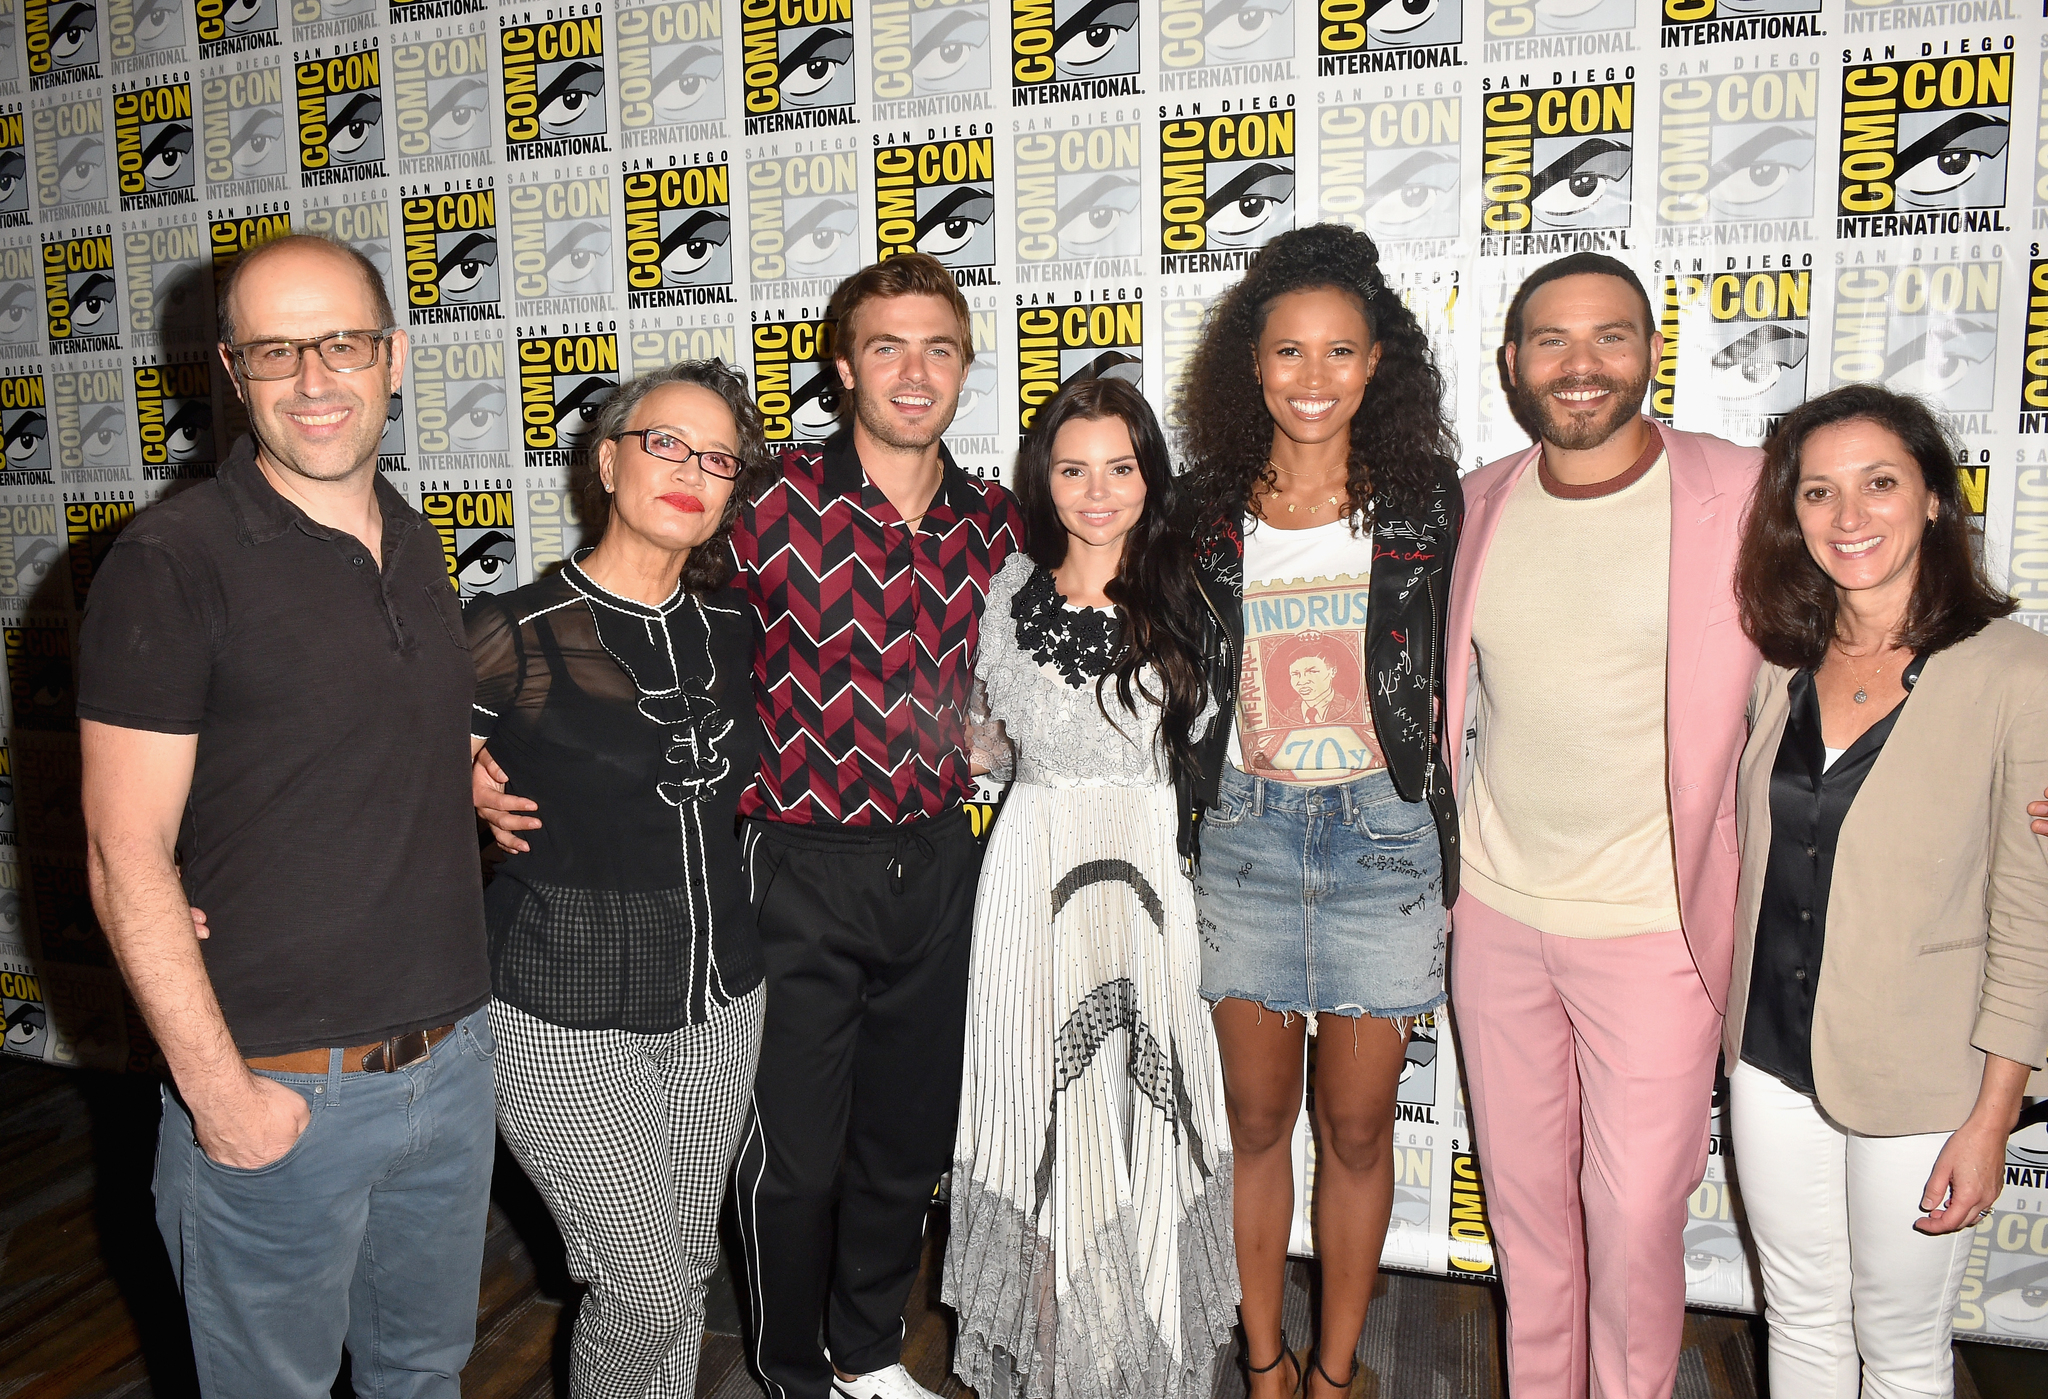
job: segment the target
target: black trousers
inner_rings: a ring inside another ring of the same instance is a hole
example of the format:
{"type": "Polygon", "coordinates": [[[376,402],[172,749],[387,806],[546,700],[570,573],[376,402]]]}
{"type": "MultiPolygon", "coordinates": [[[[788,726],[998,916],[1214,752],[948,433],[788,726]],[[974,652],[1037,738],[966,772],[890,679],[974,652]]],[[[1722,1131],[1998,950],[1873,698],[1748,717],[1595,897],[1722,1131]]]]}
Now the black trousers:
{"type": "Polygon", "coordinates": [[[958,810],[924,822],[871,829],[806,827],[754,820],[746,829],[747,864],[766,962],[766,1013],[752,1120],[742,1136],[735,1185],[755,1331],[752,1356],[772,1399],[822,1399],[830,1393],[832,1367],[859,1375],[899,1362],[903,1306],[918,1272],[925,1218],[936,1182],[950,1165],[960,1089],[972,910],[981,852],[958,810]]]}

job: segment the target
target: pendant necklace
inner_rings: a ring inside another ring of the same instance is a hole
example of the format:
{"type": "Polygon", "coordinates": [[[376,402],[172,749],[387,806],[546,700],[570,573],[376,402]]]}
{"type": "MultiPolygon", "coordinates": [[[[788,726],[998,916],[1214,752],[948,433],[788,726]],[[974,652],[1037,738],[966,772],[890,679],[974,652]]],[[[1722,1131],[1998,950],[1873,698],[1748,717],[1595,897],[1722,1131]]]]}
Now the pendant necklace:
{"type": "MultiPolygon", "coordinates": [[[[1881,663],[1864,683],[1859,685],[1852,698],[1855,703],[1864,705],[1868,700],[1868,686],[1875,683],[1886,667],[1881,663]]],[[[1837,642],[1836,650],[1847,660],[1854,659],[1837,642]]],[[[1881,643],[1873,654],[1881,654],[1885,647],[1881,643]]]]}
{"type": "MultiPolygon", "coordinates": [[[[1324,508],[1337,505],[1345,494],[1340,491],[1330,497],[1327,501],[1302,507],[1307,513],[1314,515],[1324,508]]],[[[1290,472],[1278,467],[1269,458],[1266,464],[1277,473],[1297,478],[1300,473],[1290,472]]],[[[1286,511],[1291,514],[1296,512],[1296,504],[1286,503],[1286,511]]],[[[1275,490],[1271,494],[1277,498],[1279,492],[1275,490]]]]}

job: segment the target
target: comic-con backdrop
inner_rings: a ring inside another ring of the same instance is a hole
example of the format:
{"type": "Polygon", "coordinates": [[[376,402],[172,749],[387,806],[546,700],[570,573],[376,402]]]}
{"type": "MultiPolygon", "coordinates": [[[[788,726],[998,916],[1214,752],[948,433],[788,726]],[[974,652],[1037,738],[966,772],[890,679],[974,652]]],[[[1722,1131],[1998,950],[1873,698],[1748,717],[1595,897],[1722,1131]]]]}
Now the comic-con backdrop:
{"type": "MultiPolygon", "coordinates": [[[[383,470],[439,529],[451,584],[463,597],[515,587],[560,560],[580,536],[566,468],[620,378],[681,357],[721,356],[749,370],[771,440],[818,440],[838,414],[829,291],[865,261],[916,247],[951,266],[972,307],[976,356],[950,442],[970,471],[999,476],[1042,403],[1074,377],[1123,376],[1166,405],[1208,306],[1277,231],[1337,220],[1372,234],[1451,373],[1464,453],[1472,465],[1521,445],[1490,367],[1508,296],[1526,270],[1563,251],[1605,249],[1629,261],[1652,289],[1666,346],[1649,406],[1659,419],[1753,443],[1802,395],[1849,381],[1881,381],[1932,396],[1964,445],[1956,465],[2024,621],[2048,625],[2048,249],[2048,19],[2015,0],[577,0],[0,0],[0,623],[8,687],[0,779],[0,1002],[6,1052],[55,1063],[146,1064],[151,1052],[106,960],[82,872],[72,677],[77,620],[108,542],[138,507],[213,468],[241,427],[212,353],[214,281],[241,251],[288,230],[327,232],[360,245],[383,270],[414,351],[383,440],[383,470]]],[[[1493,1265],[1455,1064],[1434,1030],[1417,1035],[1402,1092],[1392,1264],[1471,1274],[1493,1265]]],[[[2048,1343],[2048,1125],[2015,1136],[2005,1198],[1979,1231],[1958,1324],[1967,1334],[2048,1343]]],[[[1753,1306],[1729,1164],[1718,1151],[1696,1196],[1687,1264],[1698,1301],[1753,1306]]]]}

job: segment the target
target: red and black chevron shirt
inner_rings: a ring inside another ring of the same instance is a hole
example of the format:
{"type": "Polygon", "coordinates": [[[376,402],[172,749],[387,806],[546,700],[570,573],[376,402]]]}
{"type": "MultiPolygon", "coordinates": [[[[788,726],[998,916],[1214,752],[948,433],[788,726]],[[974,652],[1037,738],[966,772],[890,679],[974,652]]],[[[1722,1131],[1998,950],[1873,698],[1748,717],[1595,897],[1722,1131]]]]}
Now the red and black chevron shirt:
{"type": "Polygon", "coordinates": [[[782,457],[782,479],[739,515],[732,536],[743,588],[757,616],[754,687],[765,736],[758,779],[740,798],[741,815],[804,824],[883,825],[938,815],[961,803],[972,791],[967,749],[967,711],[983,606],[990,578],[1025,537],[1020,507],[1004,487],[967,476],[942,449],[943,478],[918,530],[911,532],[883,492],[867,480],[847,430],[822,447],[789,450],[782,457]]]}

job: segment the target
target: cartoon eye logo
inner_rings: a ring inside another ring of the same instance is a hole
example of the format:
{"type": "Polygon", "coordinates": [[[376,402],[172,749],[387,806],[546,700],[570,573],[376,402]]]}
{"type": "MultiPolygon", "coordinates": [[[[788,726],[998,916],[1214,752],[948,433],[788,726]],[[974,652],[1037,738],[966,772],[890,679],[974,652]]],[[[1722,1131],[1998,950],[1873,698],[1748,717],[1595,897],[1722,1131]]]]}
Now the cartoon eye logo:
{"type": "Polygon", "coordinates": [[[1074,383],[1102,379],[1121,379],[1135,386],[1142,386],[1142,359],[1126,351],[1112,349],[1095,356],[1063,381],[1062,388],[1074,383]]]}
{"type": "Polygon", "coordinates": [[[1377,37],[1393,37],[1408,33],[1426,24],[1438,14],[1439,0],[1383,0],[1380,4],[1368,14],[1368,32],[1377,37]]]}
{"type": "Polygon", "coordinates": [[[1053,54],[1057,68],[1067,72],[1079,72],[1100,64],[1111,55],[1138,20],[1138,0],[1091,0],[1055,30],[1053,54]]]}
{"type": "Polygon", "coordinates": [[[987,224],[995,211],[992,192],[973,187],[962,187],[951,192],[918,220],[915,243],[918,249],[935,257],[943,258],[965,249],[987,224]]]}
{"type": "Polygon", "coordinates": [[[851,32],[827,28],[819,28],[798,45],[780,64],[780,91],[784,100],[799,101],[817,95],[831,84],[852,56],[853,42],[851,32]]]}
{"type": "Polygon", "coordinates": [[[484,530],[458,555],[456,575],[459,594],[465,598],[496,590],[512,580],[516,554],[513,537],[505,531],[484,530]]]}
{"type": "Polygon", "coordinates": [[[1435,151],[1421,151],[1403,159],[1392,171],[1366,188],[1364,198],[1367,226],[1398,230],[1425,221],[1451,201],[1458,186],[1457,158],[1435,151]]]}
{"type": "Polygon", "coordinates": [[[609,279],[610,231],[605,225],[585,220],[574,225],[549,249],[547,274],[552,295],[568,294],[609,279]]]}
{"type": "Polygon", "coordinates": [[[111,277],[103,273],[95,273],[85,279],[71,294],[73,329],[84,330],[96,327],[112,308],[115,286],[111,277]]]}
{"type": "Polygon", "coordinates": [[[1263,7],[1252,0],[1225,0],[1207,13],[1204,40],[1210,46],[1231,53],[1251,46],[1268,36],[1282,16],[1280,9],[1263,7]]]}
{"type": "Polygon", "coordinates": [[[1996,325],[1964,316],[1950,321],[1936,324],[1921,336],[1917,336],[1888,355],[1884,372],[1887,385],[1904,393],[1939,394],[1957,385],[1974,369],[1988,361],[1995,351],[1996,325]]]}
{"type": "Polygon", "coordinates": [[[18,193],[25,193],[25,153],[19,148],[11,148],[0,154],[0,206],[5,206],[18,193]]]}
{"type": "Polygon", "coordinates": [[[284,128],[284,117],[276,108],[255,108],[231,138],[232,158],[239,172],[252,173],[262,166],[278,148],[284,128]]]}
{"type": "Polygon", "coordinates": [[[671,285],[683,283],[710,263],[718,250],[728,243],[731,225],[728,215],[716,208],[693,211],[662,240],[660,260],[664,282],[671,285]]]}
{"type": "Polygon", "coordinates": [[[1534,8],[1539,18],[1560,29],[1577,29],[1598,27],[1602,18],[1596,13],[1610,0],[1536,0],[1534,8]]]}
{"type": "Polygon", "coordinates": [[[855,234],[855,210],[852,202],[836,199],[823,199],[787,230],[789,261],[806,269],[828,266],[855,234]]]}
{"type": "Polygon", "coordinates": [[[1632,148],[1600,137],[1584,140],[1537,175],[1533,182],[1532,209],[1549,223],[1576,218],[1592,211],[1602,202],[1613,185],[1629,174],[1632,163],[1632,148]]]}
{"type": "Polygon", "coordinates": [[[912,52],[911,74],[915,83],[927,89],[933,88],[960,73],[972,58],[985,47],[991,29],[984,13],[956,12],[945,17],[914,45],[912,52]]]}
{"type": "Polygon", "coordinates": [[[496,265],[498,258],[498,243],[495,234],[477,232],[470,234],[459,241],[437,264],[437,279],[444,295],[460,296],[476,289],[496,265]]]}
{"type": "Polygon", "coordinates": [[[589,437],[604,402],[617,387],[612,381],[590,375],[581,381],[559,405],[556,426],[557,437],[562,445],[572,449],[579,446],[589,437]]]}
{"type": "Polygon", "coordinates": [[[23,412],[7,430],[5,437],[5,453],[11,465],[21,465],[34,457],[47,437],[46,419],[41,412],[23,412]]]}
{"type": "Polygon", "coordinates": [[[1205,220],[1210,242],[1222,247],[1250,247],[1264,229],[1277,220],[1283,206],[1292,201],[1296,180],[1292,169],[1269,162],[1253,161],[1237,172],[1209,198],[1205,220]]]}
{"type": "Polygon", "coordinates": [[[991,404],[996,387],[996,369],[992,359],[984,356],[970,366],[963,380],[955,416],[955,431],[972,430],[959,427],[985,406],[991,404]]]}
{"type": "Polygon", "coordinates": [[[143,175],[148,186],[159,188],[172,184],[188,169],[193,140],[191,127],[181,124],[170,124],[161,128],[143,152],[143,175]]]}
{"type": "Polygon", "coordinates": [[[358,93],[350,99],[328,123],[328,150],[333,157],[344,161],[362,150],[381,121],[381,98],[373,93],[358,93]]]}
{"type": "Polygon", "coordinates": [[[264,15],[267,0],[229,0],[222,14],[226,24],[231,31],[239,31],[264,15]]]}
{"type": "Polygon", "coordinates": [[[91,54],[80,60],[80,54],[94,38],[97,24],[96,10],[92,4],[72,4],[59,15],[52,15],[48,29],[50,54],[53,61],[67,64],[76,59],[83,62],[91,62],[91,54]]]}
{"type": "Polygon", "coordinates": [[[119,410],[115,405],[99,405],[84,421],[82,449],[87,462],[96,465],[113,465],[126,461],[125,438],[119,410]]]}
{"type": "Polygon", "coordinates": [[[1084,253],[1109,240],[1136,210],[1139,199],[1138,181],[1130,176],[1107,174],[1092,181],[1060,207],[1057,237],[1062,246],[1084,253]]]}
{"type": "Polygon", "coordinates": [[[103,144],[98,138],[86,138],[78,141],[60,162],[59,176],[60,189],[65,196],[75,198],[94,186],[104,165],[103,144]]]}
{"type": "Polygon", "coordinates": [[[685,48],[661,69],[653,81],[652,103],[661,118],[669,121],[680,120],[708,94],[716,90],[722,71],[722,51],[714,46],[692,45],[685,48]]]}
{"type": "Polygon", "coordinates": [[[468,78],[452,83],[428,111],[430,143],[460,148],[482,133],[486,86],[481,79],[468,78]]]}
{"type": "Polygon", "coordinates": [[[549,131],[559,133],[573,125],[593,109],[601,109],[604,78],[602,65],[579,61],[566,65],[540,95],[539,123],[549,131]]]}
{"type": "Polygon", "coordinates": [[[828,363],[819,366],[811,378],[793,395],[791,411],[792,431],[800,440],[813,441],[829,437],[837,428],[843,392],[833,365],[828,363]]]}
{"type": "Polygon", "coordinates": [[[18,280],[0,289],[0,340],[14,341],[22,338],[31,325],[30,317],[33,313],[32,294],[29,284],[18,280]]]}
{"type": "Polygon", "coordinates": [[[134,39],[139,46],[153,47],[176,22],[178,15],[177,7],[168,0],[142,0],[135,7],[132,17],[134,39]]]}
{"type": "Polygon", "coordinates": [[[1724,400],[1758,397],[1776,386],[1788,371],[1806,362],[1809,346],[1807,333],[1768,323],[1757,327],[1716,352],[1710,361],[1713,391],[1724,400]]]}
{"type": "Polygon", "coordinates": [[[170,456],[180,461],[193,459],[210,441],[211,408],[204,400],[186,399],[167,422],[166,449],[170,456]]]}
{"type": "Polygon", "coordinates": [[[480,450],[481,445],[494,439],[504,412],[504,391],[501,385],[485,380],[475,382],[453,401],[450,411],[450,430],[459,450],[480,450]]]}
{"type": "Polygon", "coordinates": [[[1956,115],[1911,143],[1899,156],[1896,186],[1902,203],[1925,207],[1971,182],[1985,163],[2002,155],[2009,141],[2009,122],[1970,110],[1956,115]]]}
{"type": "Polygon", "coordinates": [[[1709,168],[1709,196],[1717,206],[1738,210],[1769,199],[1784,190],[1794,174],[1810,166],[1817,146],[1812,133],[1783,125],[1769,127],[1747,140],[1709,168]]]}

